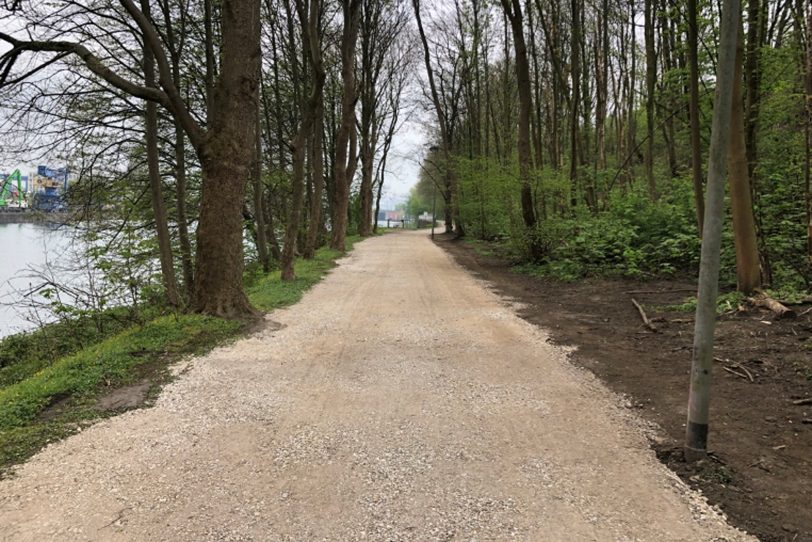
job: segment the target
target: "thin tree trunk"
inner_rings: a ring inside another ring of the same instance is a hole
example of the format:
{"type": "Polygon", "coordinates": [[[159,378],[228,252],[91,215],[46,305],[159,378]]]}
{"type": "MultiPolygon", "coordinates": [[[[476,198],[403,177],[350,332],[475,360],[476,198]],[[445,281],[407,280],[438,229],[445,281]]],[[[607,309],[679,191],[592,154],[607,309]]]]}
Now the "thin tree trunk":
{"type": "MultiPolygon", "coordinates": [[[[450,212],[456,227],[456,237],[463,237],[465,233],[459,208],[460,198],[459,190],[454,173],[454,169],[450,136],[449,131],[435,82],[434,74],[431,64],[431,56],[428,42],[423,27],[420,12],[420,0],[412,0],[416,20],[423,49],[425,65],[429,81],[432,99],[439,122],[446,170],[446,181],[450,189],[445,202],[447,210],[450,206],[450,212]]],[[[446,210],[446,227],[448,228],[449,211],[446,210]]]]}
{"type": "Polygon", "coordinates": [[[698,44],[697,0],[688,0],[688,50],[690,71],[689,78],[690,101],[689,103],[690,123],[691,164],[696,214],[699,235],[702,236],[703,229],[704,207],[702,160],[700,130],[698,44]]]}
{"type": "Polygon", "coordinates": [[[294,263],[303,203],[305,157],[308,139],[314,132],[315,119],[319,105],[322,100],[324,83],[326,75],[322,65],[319,16],[320,12],[320,0],[309,0],[309,8],[305,0],[297,0],[296,5],[301,23],[304,58],[309,59],[312,69],[312,87],[306,102],[301,106],[303,118],[291,145],[293,158],[292,191],[292,199],[281,258],[281,280],[295,280],[294,263]]]}
{"type": "MultiPolygon", "coordinates": [[[[151,200],[159,249],[159,257],[162,280],[166,293],[166,299],[171,307],[181,307],[181,300],[176,279],[167,215],[163,196],[162,183],[159,168],[158,127],[158,103],[151,101],[146,101],[145,109],[146,152],[151,200]]],[[[155,61],[152,49],[145,40],[143,49],[144,81],[146,87],[156,87],[155,61]]],[[[148,0],[142,0],[141,5],[144,15],[150,18],[150,6],[148,0]]]]}
{"type": "Polygon", "coordinates": [[[341,0],[344,25],[341,46],[341,65],[343,92],[342,96],[341,121],[336,141],[335,186],[336,201],[332,219],[332,233],[331,248],[344,252],[347,229],[350,186],[353,178],[349,173],[351,162],[355,160],[354,152],[348,153],[347,145],[352,143],[352,134],[355,130],[355,104],[356,100],[355,77],[355,55],[360,19],[361,0],[341,0]]]}
{"type": "Polygon", "coordinates": [[[654,114],[656,71],[656,59],[654,29],[653,4],[652,0],[645,0],[644,9],[644,36],[646,56],[646,114],[647,120],[645,166],[646,177],[648,184],[650,198],[655,201],[658,197],[653,165],[654,157],[654,114]]]}
{"type": "Polygon", "coordinates": [[[806,40],[806,58],[805,81],[805,111],[806,115],[805,136],[806,149],[804,170],[805,182],[805,194],[807,229],[807,256],[808,264],[812,267],[812,5],[807,4],[806,40]]]}
{"type": "MultiPolygon", "coordinates": [[[[255,149],[252,172],[252,176],[254,211],[253,214],[255,223],[256,237],[256,246],[260,263],[265,273],[270,272],[270,265],[268,247],[266,234],[265,215],[263,208],[263,201],[264,185],[262,179],[262,143],[261,112],[260,101],[257,99],[257,108],[255,118],[255,131],[254,135],[255,143],[255,149]]],[[[262,77],[260,65],[260,72],[258,75],[258,80],[262,77]]]]}
{"type": "Polygon", "coordinates": [[[761,280],[754,218],[747,163],[745,136],[745,127],[741,87],[742,79],[743,33],[739,31],[739,38],[736,53],[733,90],[732,95],[731,131],[728,158],[728,173],[735,249],[738,290],[746,294],[750,294],[761,285],[761,280]]]}
{"type": "Polygon", "coordinates": [[[713,360],[713,343],[716,320],[716,311],[722,230],[724,217],[724,189],[726,162],[730,132],[733,86],[739,84],[735,78],[736,45],[740,22],[740,0],[724,0],[721,16],[721,31],[715,101],[709,157],[707,196],[704,222],[705,228],[702,240],[698,295],[695,324],[685,447],[684,451],[686,460],[693,461],[706,457],[708,436],[711,375],[713,360]]]}
{"type": "Polygon", "coordinates": [[[324,166],[323,143],[324,118],[323,101],[319,101],[315,115],[315,121],[312,135],[313,139],[312,152],[313,176],[313,195],[310,210],[310,221],[308,225],[307,240],[303,256],[308,259],[313,258],[318,242],[318,237],[322,222],[322,203],[324,188],[324,166]]]}
{"type": "MultiPolygon", "coordinates": [[[[531,84],[527,51],[524,35],[523,20],[520,0],[501,0],[504,11],[510,21],[513,37],[515,53],[515,63],[518,89],[519,103],[518,133],[517,144],[521,190],[521,203],[524,225],[527,230],[532,230],[536,224],[536,219],[531,186],[531,168],[530,119],[532,112],[531,84]]],[[[535,260],[541,256],[537,243],[533,242],[531,249],[535,260]]]]}
{"type": "Polygon", "coordinates": [[[188,227],[188,215],[186,207],[186,188],[187,190],[185,155],[185,142],[184,133],[180,127],[175,126],[175,147],[177,210],[178,232],[182,269],[185,289],[187,298],[191,299],[194,289],[194,266],[192,258],[192,251],[188,227]]]}
{"type": "Polygon", "coordinates": [[[580,55],[581,32],[580,17],[580,0],[571,0],[572,32],[571,59],[571,70],[572,86],[569,103],[571,108],[570,115],[570,179],[571,183],[570,190],[570,206],[574,209],[577,205],[578,174],[579,162],[578,158],[579,152],[579,116],[581,64],[580,55]]]}

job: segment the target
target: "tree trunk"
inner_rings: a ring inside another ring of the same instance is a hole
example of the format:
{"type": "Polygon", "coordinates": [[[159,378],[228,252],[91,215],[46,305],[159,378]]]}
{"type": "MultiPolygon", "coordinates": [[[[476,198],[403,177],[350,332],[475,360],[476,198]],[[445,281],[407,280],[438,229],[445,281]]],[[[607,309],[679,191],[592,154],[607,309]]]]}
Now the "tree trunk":
{"type": "MultiPolygon", "coordinates": [[[[162,183],[159,168],[158,127],[158,103],[148,100],[145,105],[145,114],[146,150],[151,200],[159,249],[159,257],[162,280],[169,305],[176,308],[181,306],[181,300],[175,275],[174,264],[166,210],[163,198],[162,183]]],[[[152,49],[145,40],[143,49],[144,77],[145,87],[155,87],[155,61],[152,49]]],[[[150,18],[150,8],[148,0],[142,0],[141,4],[144,15],[150,18]]]]}
{"type": "Polygon", "coordinates": [[[341,0],[344,26],[342,34],[341,49],[342,94],[341,121],[336,141],[335,186],[335,207],[333,211],[331,248],[344,252],[347,229],[350,188],[353,178],[349,171],[350,165],[355,159],[353,151],[348,154],[348,144],[352,144],[352,134],[355,130],[355,104],[356,100],[355,75],[355,55],[360,19],[361,0],[341,0]]]}
{"type": "Polygon", "coordinates": [[[807,4],[806,41],[805,97],[805,111],[806,115],[805,134],[805,162],[804,166],[806,215],[807,225],[807,256],[808,264],[812,267],[812,5],[807,4]]]}
{"type": "MultiPolygon", "coordinates": [[[[255,118],[255,148],[252,172],[252,180],[254,211],[253,215],[255,220],[256,238],[256,246],[259,260],[265,273],[270,272],[270,265],[268,247],[266,234],[265,215],[263,208],[263,203],[264,185],[262,179],[262,139],[261,120],[260,116],[261,112],[259,100],[257,100],[257,108],[255,118]]],[[[262,78],[261,70],[258,75],[258,79],[262,78]]]]}
{"type": "Polygon", "coordinates": [[[726,159],[729,142],[733,87],[740,83],[735,79],[736,45],[740,22],[740,0],[724,0],[721,16],[721,32],[719,48],[718,72],[716,78],[716,97],[713,117],[708,170],[707,197],[704,222],[705,228],[702,244],[690,383],[690,389],[684,453],[687,460],[692,461],[704,458],[707,452],[711,374],[713,362],[713,347],[720,262],[720,251],[724,214],[724,187],[726,159]]]}
{"type": "Polygon", "coordinates": [[[223,0],[221,21],[223,38],[221,49],[222,66],[209,113],[209,130],[199,149],[200,159],[203,172],[203,190],[197,234],[197,251],[195,293],[192,305],[195,311],[231,318],[257,315],[244,293],[242,277],[244,267],[242,237],[243,232],[242,213],[246,181],[249,177],[255,146],[254,135],[259,83],[258,79],[260,56],[260,13],[258,0],[223,0]]]}
{"type": "MultiPolygon", "coordinates": [[[[521,190],[521,198],[522,216],[526,229],[531,230],[536,226],[536,219],[531,186],[531,167],[530,120],[532,113],[531,85],[527,52],[524,36],[523,19],[519,0],[501,0],[504,11],[510,21],[513,37],[515,53],[515,65],[518,88],[519,104],[518,135],[517,144],[521,190]]],[[[537,243],[533,243],[532,256],[536,258],[541,256],[538,250],[537,243]]]]}
{"type": "Polygon", "coordinates": [[[688,0],[688,50],[690,71],[689,76],[690,103],[689,101],[690,125],[691,165],[696,215],[699,235],[702,236],[703,229],[704,207],[702,160],[700,132],[698,45],[697,0],[688,0]]]}
{"type": "Polygon", "coordinates": [[[323,100],[317,104],[314,126],[312,133],[313,195],[310,210],[310,220],[308,227],[306,244],[303,256],[307,259],[313,258],[318,242],[318,237],[322,222],[322,203],[324,187],[323,127],[324,123],[323,100]]]}
{"type": "Polygon", "coordinates": [[[609,13],[608,0],[602,0],[602,12],[598,17],[595,62],[596,88],[596,135],[597,157],[597,169],[606,170],[606,141],[605,130],[607,112],[608,92],[608,58],[609,54],[608,21],[609,13]]]}
{"type": "Polygon", "coordinates": [[[644,9],[644,34],[646,57],[646,113],[647,121],[645,165],[646,178],[648,183],[650,198],[655,201],[658,197],[653,165],[654,157],[654,114],[656,71],[656,59],[653,12],[654,8],[652,0],[645,0],[644,9]]]}
{"type": "Polygon", "coordinates": [[[194,271],[190,238],[188,228],[188,215],[186,207],[186,184],[185,143],[184,133],[180,127],[175,126],[175,149],[177,209],[178,232],[184,285],[187,299],[191,299],[194,291],[194,271]]]}
{"type": "Polygon", "coordinates": [[[449,220],[453,218],[456,228],[456,237],[463,237],[465,233],[459,206],[460,200],[460,195],[454,172],[451,137],[435,82],[434,74],[431,64],[431,53],[422,23],[420,11],[420,0],[412,0],[416,20],[423,49],[425,63],[432,99],[440,128],[446,171],[447,194],[445,194],[446,214],[446,227],[447,233],[450,225],[449,220]]]}
{"type": "Polygon", "coordinates": [[[580,58],[581,40],[580,11],[579,0],[571,0],[572,29],[571,62],[571,71],[572,85],[569,103],[571,108],[570,115],[570,179],[571,183],[570,192],[570,206],[574,209],[577,205],[577,200],[579,140],[579,115],[581,62],[580,58]]]}
{"type": "Polygon", "coordinates": [[[303,203],[304,173],[307,140],[314,135],[315,120],[323,97],[323,88],[326,75],[322,65],[319,16],[321,11],[320,0],[310,0],[309,8],[305,0],[297,0],[296,4],[301,24],[304,57],[309,60],[312,70],[312,87],[306,101],[301,107],[303,118],[291,145],[293,158],[292,189],[292,199],[281,258],[281,280],[295,280],[294,263],[303,203]]]}
{"type": "Polygon", "coordinates": [[[755,227],[746,153],[745,130],[741,87],[742,77],[743,35],[740,31],[736,55],[735,76],[732,94],[732,106],[728,160],[728,174],[735,249],[738,290],[746,294],[750,294],[761,286],[761,280],[755,227]]]}

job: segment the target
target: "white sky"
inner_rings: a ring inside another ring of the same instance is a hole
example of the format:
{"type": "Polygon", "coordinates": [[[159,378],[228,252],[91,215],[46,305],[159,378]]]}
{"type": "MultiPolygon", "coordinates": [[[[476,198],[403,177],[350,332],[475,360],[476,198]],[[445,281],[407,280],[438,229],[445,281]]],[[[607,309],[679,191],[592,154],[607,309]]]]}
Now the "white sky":
{"type": "Polygon", "coordinates": [[[417,118],[404,123],[394,136],[387,163],[387,170],[381,204],[381,209],[393,209],[395,205],[406,201],[410,190],[416,183],[419,177],[420,161],[423,157],[426,138],[424,128],[417,118]]]}

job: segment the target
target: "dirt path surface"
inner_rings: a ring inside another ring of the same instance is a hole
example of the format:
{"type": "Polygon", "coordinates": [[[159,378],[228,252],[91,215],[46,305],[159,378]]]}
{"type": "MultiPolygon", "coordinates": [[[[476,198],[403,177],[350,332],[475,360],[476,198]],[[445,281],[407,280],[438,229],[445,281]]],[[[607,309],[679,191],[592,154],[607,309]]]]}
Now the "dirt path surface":
{"type": "Polygon", "coordinates": [[[460,242],[442,234],[436,242],[473,275],[483,279],[501,295],[522,304],[517,314],[523,319],[548,331],[552,343],[576,348],[569,362],[589,370],[615,391],[623,395],[638,415],[663,429],[653,443],[660,458],[689,485],[698,489],[727,514],[729,521],[766,542],[812,542],[812,423],[812,405],[795,404],[796,399],[812,397],[812,303],[793,306],[798,317],[780,319],[765,309],[743,305],[744,311],[732,306],[718,319],[715,337],[715,359],[711,404],[710,459],[696,463],[686,463],[682,456],[693,333],[693,311],[675,312],[664,307],[679,305],[695,293],[695,279],[660,279],[645,281],[594,277],[568,283],[517,272],[504,245],[476,242],[460,242]],[[656,325],[656,334],[644,326],[631,298],[638,299],[656,325]]]}
{"type": "Polygon", "coordinates": [[[179,366],[182,376],[166,388],[154,407],[109,419],[47,449],[19,469],[17,477],[0,482],[0,539],[5,540],[543,540],[740,541],[751,539],[732,528],[656,459],[647,444],[644,425],[591,375],[568,364],[565,351],[547,343],[545,334],[517,317],[512,309],[454,263],[421,233],[399,233],[366,240],[298,304],[268,317],[282,324],[179,366]]]}

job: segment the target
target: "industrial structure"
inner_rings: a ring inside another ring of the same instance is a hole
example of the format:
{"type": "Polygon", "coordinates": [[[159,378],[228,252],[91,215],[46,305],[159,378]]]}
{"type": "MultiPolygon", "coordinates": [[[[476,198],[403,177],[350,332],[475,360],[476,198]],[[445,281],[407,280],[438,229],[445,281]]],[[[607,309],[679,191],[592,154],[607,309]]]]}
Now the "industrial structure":
{"type": "Polygon", "coordinates": [[[66,198],[69,176],[67,168],[53,169],[47,166],[39,165],[36,175],[23,176],[18,168],[9,174],[0,173],[0,212],[22,212],[30,210],[37,210],[43,212],[60,212],[66,210],[66,198]]]}

